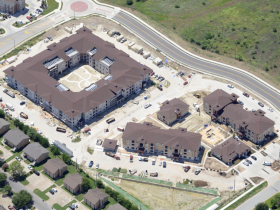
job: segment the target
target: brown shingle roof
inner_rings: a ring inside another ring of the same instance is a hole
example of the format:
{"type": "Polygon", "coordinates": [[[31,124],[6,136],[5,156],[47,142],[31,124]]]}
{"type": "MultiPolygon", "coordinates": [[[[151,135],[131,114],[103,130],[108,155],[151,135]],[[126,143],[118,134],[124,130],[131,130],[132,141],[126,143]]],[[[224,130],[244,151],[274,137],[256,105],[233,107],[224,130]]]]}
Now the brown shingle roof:
{"type": "Polygon", "coordinates": [[[23,149],[23,152],[31,157],[36,160],[37,159],[42,155],[45,154],[49,155],[49,151],[39,144],[40,143],[35,142],[33,143],[32,143],[27,146],[23,149]]]}
{"type": "Polygon", "coordinates": [[[66,165],[66,164],[59,159],[57,158],[53,159],[49,159],[46,163],[45,165],[44,163],[44,168],[45,168],[49,171],[53,173],[54,173],[58,170],[63,168],[68,165],[66,165]]]}
{"type": "Polygon", "coordinates": [[[186,110],[189,106],[188,104],[184,102],[181,99],[175,98],[171,100],[172,101],[166,100],[167,101],[163,102],[161,108],[160,106],[160,111],[158,113],[168,118],[172,118],[172,117],[182,113],[182,111],[186,110]]]}
{"type": "Polygon", "coordinates": [[[83,175],[82,177],[80,174],[76,173],[74,174],[69,174],[65,179],[63,182],[65,184],[71,187],[72,188],[76,188],[77,186],[82,184],[83,175]]]}
{"type": "Polygon", "coordinates": [[[231,137],[229,139],[213,148],[211,151],[215,153],[220,156],[221,156],[222,160],[226,162],[230,162],[235,158],[237,154],[240,155],[245,152],[245,151],[250,149],[250,147],[242,142],[234,139],[231,137]]]}
{"type": "Polygon", "coordinates": [[[83,27],[77,31],[77,34],[64,38],[58,43],[53,43],[47,47],[48,49],[32,57],[25,60],[19,65],[15,67],[13,66],[5,70],[4,72],[15,79],[25,87],[27,87],[49,102],[53,106],[71,118],[72,118],[84,112],[85,113],[114,96],[116,91],[115,86],[118,86],[118,89],[126,88],[138,81],[142,80],[142,76],[152,72],[150,68],[141,64],[129,57],[129,55],[118,49],[112,44],[96,36],[87,28],[83,27]],[[69,60],[69,58],[64,51],[71,47],[80,53],[86,53],[93,48],[97,48],[97,52],[93,55],[93,59],[99,60],[107,56],[115,61],[110,67],[110,71],[114,78],[110,82],[103,79],[97,82],[98,88],[91,92],[83,90],[79,92],[66,91],[60,92],[55,86],[59,84],[56,80],[48,75],[48,69],[42,64],[47,60],[51,59],[57,56],[65,60],[69,60]]]}
{"type": "Polygon", "coordinates": [[[240,96],[238,96],[235,94],[234,93],[230,95],[221,89],[218,89],[203,98],[203,102],[206,103],[207,103],[217,110],[221,109],[227,105],[235,101],[240,96]]]}
{"type": "Polygon", "coordinates": [[[96,189],[92,189],[88,190],[88,191],[84,196],[84,198],[92,202],[93,203],[95,203],[99,201],[97,200],[103,199],[107,197],[108,197],[108,195],[98,188],[94,188],[96,189]]]}
{"type": "Polygon", "coordinates": [[[20,143],[25,139],[29,139],[29,136],[28,136],[18,129],[16,128],[11,130],[10,130],[4,135],[4,139],[5,139],[10,142],[14,144],[13,145],[17,146],[20,143]]]}
{"type": "Polygon", "coordinates": [[[198,133],[187,132],[186,130],[182,128],[165,130],[159,127],[152,125],[152,123],[145,122],[141,124],[129,122],[126,126],[125,130],[121,138],[127,139],[134,140],[139,143],[147,144],[154,143],[161,143],[165,146],[175,149],[186,149],[194,151],[198,151],[201,144],[201,139],[202,135],[198,133]]]}
{"type": "Polygon", "coordinates": [[[110,149],[115,149],[118,141],[117,140],[109,139],[105,139],[102,145],[102,147],[110,149]]]}

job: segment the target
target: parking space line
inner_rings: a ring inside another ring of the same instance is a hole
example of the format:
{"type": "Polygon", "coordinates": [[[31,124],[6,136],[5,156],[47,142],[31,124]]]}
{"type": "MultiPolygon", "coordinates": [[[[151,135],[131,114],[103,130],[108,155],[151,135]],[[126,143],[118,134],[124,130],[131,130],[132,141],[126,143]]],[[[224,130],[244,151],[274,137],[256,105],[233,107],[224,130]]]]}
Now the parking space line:
{"type": "Polygon", "coordinates": [[[28,34],[30,33],[26,30],[25,33],[28,34]]]}

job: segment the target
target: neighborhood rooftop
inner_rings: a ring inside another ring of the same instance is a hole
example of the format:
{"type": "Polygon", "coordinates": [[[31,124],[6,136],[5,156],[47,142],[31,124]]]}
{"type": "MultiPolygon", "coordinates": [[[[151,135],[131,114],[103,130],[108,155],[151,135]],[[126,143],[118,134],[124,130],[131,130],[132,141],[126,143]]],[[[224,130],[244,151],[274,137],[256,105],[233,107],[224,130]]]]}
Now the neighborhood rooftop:
{"type": "Polygon", "coordinates": [[[15,145],[17,145],[24,139],[29,139],[29,136],[28,136],[18,129],[16,128],[11,130],[10,130],[4,135],[4,139],[6,139],[15,145]]]}
{"type": "Polygon", "coordinates": [[[43,154],[47,154],[50,152],[38,143],[36,142],[35,142],[31,144],[30,144],[23,149],[23,152],[27,154],[31,157],[36,160],[38,158],[43,154]]]}

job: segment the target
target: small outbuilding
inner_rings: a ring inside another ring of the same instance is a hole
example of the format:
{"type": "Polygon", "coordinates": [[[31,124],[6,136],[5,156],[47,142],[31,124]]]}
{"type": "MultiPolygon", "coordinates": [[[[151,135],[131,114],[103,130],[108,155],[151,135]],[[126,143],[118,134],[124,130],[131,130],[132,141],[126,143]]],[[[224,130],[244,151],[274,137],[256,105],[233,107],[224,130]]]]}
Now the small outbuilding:
{"type": "Polygon", "coordinates": [[[118,140],[109,139],[105,139],[102,145],[102,147],[103,147],[105,151],[116,151],[118,140]]]}

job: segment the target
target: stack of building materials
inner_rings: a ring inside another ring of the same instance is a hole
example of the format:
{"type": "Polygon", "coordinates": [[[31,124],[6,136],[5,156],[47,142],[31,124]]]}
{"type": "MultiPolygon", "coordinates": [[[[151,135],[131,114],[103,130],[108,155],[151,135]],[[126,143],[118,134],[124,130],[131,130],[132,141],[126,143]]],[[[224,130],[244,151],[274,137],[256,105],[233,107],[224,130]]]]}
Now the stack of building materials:
{"type": "Polygon", "coordinates": [[[125,36],[121,35],[117,37],[116,40],[120,42],[124,37],[125,36]]]}
{"type": "Polygon", "coordinates": [[[109,32],[108,30],[108,35],[111,37],[115,35],[116,31],[114,30],[110,30],[109,32]]]}
{"type": "Polygon", "coordinates": [[[151,53],[147,51],[143,51],[143,57],[145,58],[149,58],[147,57],[151,56],[151,53]]]}
{"type": "Polygon", "coordinates": [[[161,60],[158,56],[154,61],[153,59],[153,63],[157,65],[160,65],[162,62],[162,58],[161,60]]]}
{"type": "Polygon", "coordinates": [[[137,45],[132,46],[131,49],[135,52],[139,54],[140,53],[143,51],[143,47],[140,47],[142,46],[135,44],[137,45]]]}
{"type": "Polygon", "coordinates": [[[128,45],[128,47],[130,50],[135,43],[134,42],[130,42],[128,45]]]}

